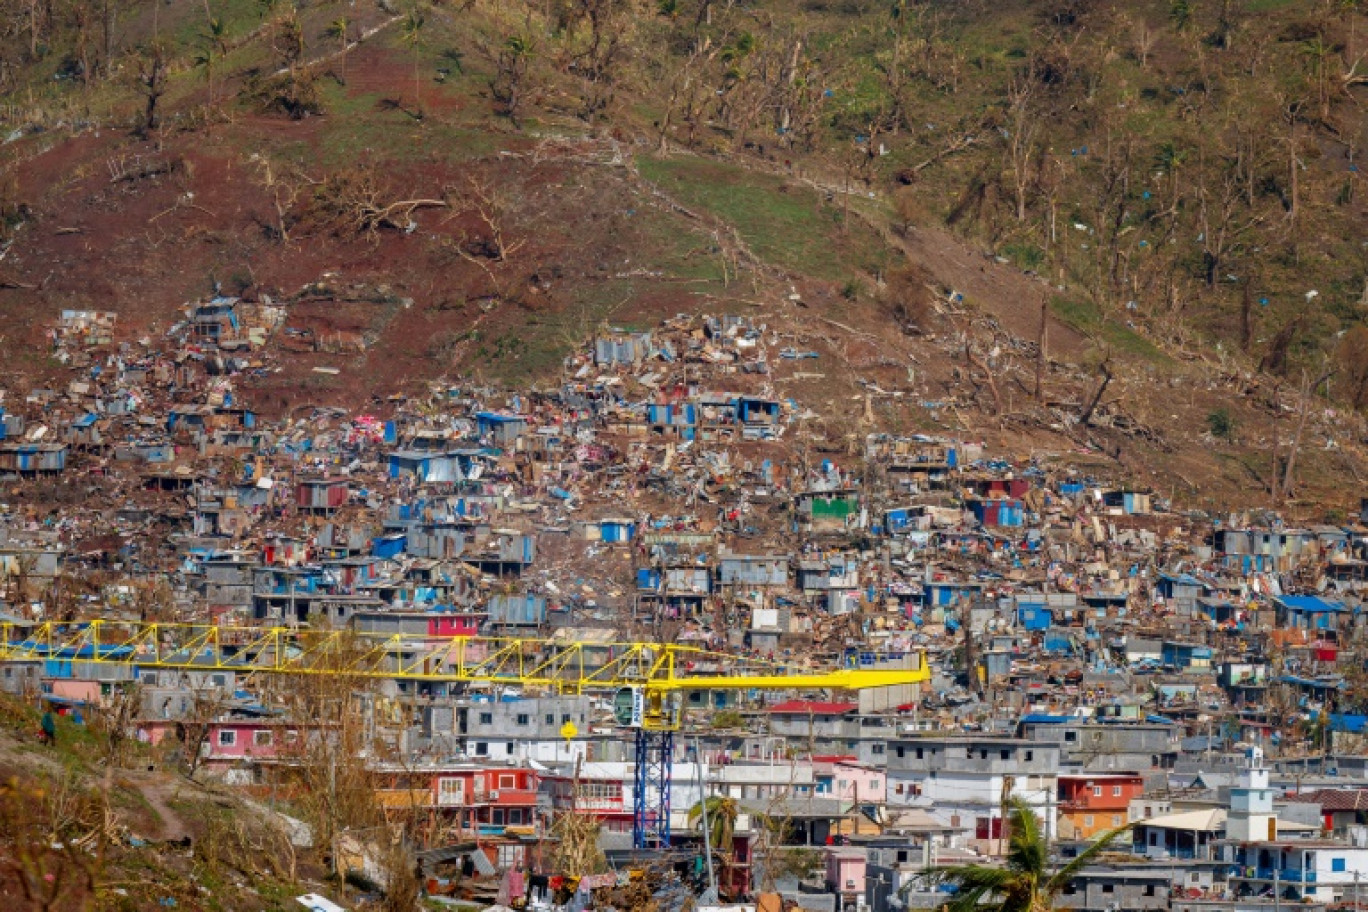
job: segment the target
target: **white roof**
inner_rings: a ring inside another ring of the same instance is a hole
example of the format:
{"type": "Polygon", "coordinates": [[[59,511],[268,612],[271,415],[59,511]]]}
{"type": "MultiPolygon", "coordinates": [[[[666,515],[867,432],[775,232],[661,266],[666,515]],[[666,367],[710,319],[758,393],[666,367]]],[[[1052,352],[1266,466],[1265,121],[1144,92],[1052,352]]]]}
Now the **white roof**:
{"type": "Polygon", "coordinates": [[[1222,808],[1198,810],[1152,817],[1137,822],[1137,826],[1142,826],[1181,830],[1215,832],[1224,828],[1228,812],[1222,808]]]}

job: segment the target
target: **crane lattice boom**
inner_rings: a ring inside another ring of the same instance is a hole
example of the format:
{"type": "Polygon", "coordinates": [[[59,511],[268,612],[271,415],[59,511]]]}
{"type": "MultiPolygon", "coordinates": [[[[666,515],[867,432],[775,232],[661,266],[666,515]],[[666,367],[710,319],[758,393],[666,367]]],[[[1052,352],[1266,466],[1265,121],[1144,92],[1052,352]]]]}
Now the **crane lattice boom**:
{"type": "Polygon", "coordinates": [[[658,693],[688,690],[739,689],[851,690],[920,683],[930,677],[923,660],[908,668],[849,668],[825,670],[715,652],[688,645],[634,642],[562,641],[551,639],[391,634],[264,627],[145,623],[96,620],[78,623],[46,623],[35,626],[0,624],[0,662],[58,660],[154,669],[221,670],[243,673],[322,674],[428,681],[516,685],[571,694],[634,687],[658,693]]]}

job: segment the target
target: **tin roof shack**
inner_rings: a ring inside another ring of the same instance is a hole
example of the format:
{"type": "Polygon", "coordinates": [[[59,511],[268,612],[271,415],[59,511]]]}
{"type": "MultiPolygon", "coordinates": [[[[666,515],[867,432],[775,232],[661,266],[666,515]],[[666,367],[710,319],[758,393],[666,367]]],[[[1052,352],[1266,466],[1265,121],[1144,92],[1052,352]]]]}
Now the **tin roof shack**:
{"type": "Polygon", "coordinates": [[[1274,603],[1277,609],[1277,627],[1310,630],[1332,635],[1353,618],[1345,603],[1309,595],[1287,595],[1274,598],[1274,603]]]}
{"type": "Polygon", "coordinates": [[[408,474],[425,483],[455,483],[471,478],[477,478],[484,473],[484,450],[469,448],[440,449],[402,449],[391,452],[388,457],[388,473],[391,478],[399,478],[408,474]]]}
{"type": "Polygon", "coordinates": [[[25,425],[25,421],[22,415],[7,412],[0,407],[0,441],[18,438],[23,436],[25,425]]]}
{"type": "Polygon", "coordinates": [[[1140,515],[1152,513],[1151,498],[1150,493],[1124,489],[1103,492],[1102,503],[1108,513],[1119,515],[1140,515]]]}
{"type": "Polygon", "coordinates": [[[500,593],[492,594],[487,606],[488,615],[487,624],[494,632],[507,633],[539,629],[546,622],[547,612],[547,603],[545,598],[531,593],[500,593]]]}
{"type": "Polygon", "coordinates": [[[1161,664],[1187,674],[1208,674],[1212,673],[1213,648],[1204,644],[1180,642],[1170,640],[1164,642],[1161,649],[1161,664]]]}
{"type": "Polygon", "coordinates": [[[796,561],[797,585],[808,598],[814,599],[832,615],[846,614],[857,610],[860,593],[859,589],[861,582],[860,565],[857,555],[837,553],[796,561]]]}
{"type": "Polygon", "coordinates": [[[860,493],[856,490],[848,489],[804,491],[796,495],[794,505],[798,530],[813,535],[842,533],[852,528],[863,527],[863,518],[860,493]]]}
{"type": "Polygon", "coordinates": [[[234,494],[229,493],[223,494],[206,492],[195,497],[195,506],[192,523],[193,534],[200,536],[221,536],[236,538],[248,532],[251,527],[251,518],[248,512],[239,505],[234,494]]]}
{"type": "Polygon", "coordinates": [[[350,493],[347,479],[331,477],[301,479],[296,482],[295,491],[295,501],[300,512],[320,516],[331,516],[348,502],[350,493]]]}
{"type": "Polygon", "coordinates": [[[906,490],[923,491],[945,486],[950,474],[959,467],[959,455],[956,443],[920,436],[908,438],[872,435],[866,439],[866,461],[884,464],[891,485],[906,490]]]}
{"type": "Polygon", "coordinates": [[[483,571],[498,576],[519,576],[536,559],[536,534],[515,529],[491,529],[489,537],[466,555],[466,561],[483,571]]]}
{"type": "Polygon", "coordinates": [[[968,501],[968,508],[978,522],[986,528],[1022,528],[1025,523],[1025,509],[1021,500],[994,497],[989,499],[972,499],[968,501]]]}
{"type": "Polygon", "coordinates": [[[648,332],[633,333],[615,332],[607,335],[596,337],[593,343],[595,364],[602,367],[634,366],[644,361],[652,354],[652,334],[648,332]]]}
{"type": "Polygon", "coordinates": [[[522,436],[528,432],[529,422],[527,416],[486,411],[476,412],[476,423],[477,433],[482,440],[488,440],[491,445],[503,448],[514,448],[522,436]]]}
{"type": "Polygon", "coordinates": [[[0,443],[0,474],[26,476],[54,475],[63,472],[66,467],[68,452],[68,445],[53,443],[0,443]]]}
{"type": "Polygon", "coordinates": [[[1219,663],[1217,667],[1217,684],[1223,688],[1234,707],[1262,708],[1267,692],[1269,676],[1269,666],[1266,662],[1256,661],[1233,661],[1227,660],[1219,663]]]}
{"type": "Polygon", "coordinates": [[[733,592],[755,589],[782,588],[789,586],[789,569],[790,559],[788,555],[747,555],[731,553],[719,554],[717,562],[718,583],[721,587],[728,588],[733,592]]]}
{"type": "Polygon", "coordinates": [[[647,419],[650,431],[653,436],[690,441],[696,439],[699,420],[699,406],[693,402],[651,403],[647,409],[647,419]]]}
{"type": "Polygon", "coordinates": [[[1224,568],[1244,575],[1252,573],[1291,573],[1307,551],[1319,552],[1319,542],[1315,534],[1309,530],[1287,529],[1250,528],[1246,529],[1221,529],[1214,532],[1215,549],[1224,568]]]}
{"type": "Polygon", "coordinates": [[[88,450],[94,450],[104,445],[103,431],[108,424],[108,420],[101,420],[100,416],[92,412],[80,416],[67,423],[62,434],[63,441],[74,448],[88,450]]]}
{"type": "Polygon", "coordinates": [[[239,321],[237,312],[238,298],[219,296],[206,303],[191,305],[187,308],[188,314],[188,331],[189,341],[197,344],[217,346],[221,340],[235,339],[239,334],[239,321]]]}
{"type": "Polygon", "coordinates": [[[114,312],[85,310],[62,310],[52,339],[58,348],[71,347],[88,348],[113,344],[118,313],[114,312]]]}

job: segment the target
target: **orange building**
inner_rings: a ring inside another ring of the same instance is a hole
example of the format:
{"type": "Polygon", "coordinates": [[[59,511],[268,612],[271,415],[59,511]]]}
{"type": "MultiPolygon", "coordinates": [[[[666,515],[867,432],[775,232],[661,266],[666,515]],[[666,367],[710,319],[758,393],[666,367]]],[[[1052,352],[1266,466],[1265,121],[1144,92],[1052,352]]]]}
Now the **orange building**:
{"type": "Polygon", "coordinates": [[[1131,800],[1141,796],[1144,790],[1143,778],[1137,773],[1061,774],[1058,778],[1059,836],[1063,839],[1089,839],[1128,823],[1128,810],[1131,800]]]}

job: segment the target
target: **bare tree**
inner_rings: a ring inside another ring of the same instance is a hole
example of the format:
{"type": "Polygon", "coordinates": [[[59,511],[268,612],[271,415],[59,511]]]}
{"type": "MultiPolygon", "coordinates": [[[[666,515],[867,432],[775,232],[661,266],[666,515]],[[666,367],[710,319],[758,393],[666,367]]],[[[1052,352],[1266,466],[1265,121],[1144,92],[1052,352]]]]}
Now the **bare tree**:
{"type": "Polygon", "coordinates": [[[133,55],[136,84],[145,101],[143,116],[137,130],[138,135],[144,138],[159,126],[159,103],[166,90],[169,64],[166,47],[162,41],[154,40],[133,55]]]}

